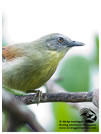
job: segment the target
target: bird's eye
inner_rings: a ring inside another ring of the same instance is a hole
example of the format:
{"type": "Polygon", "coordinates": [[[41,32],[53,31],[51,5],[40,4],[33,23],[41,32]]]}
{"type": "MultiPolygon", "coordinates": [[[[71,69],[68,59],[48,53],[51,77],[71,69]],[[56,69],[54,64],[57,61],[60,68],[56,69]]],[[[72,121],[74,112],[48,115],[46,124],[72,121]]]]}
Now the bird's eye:
{"type": "Polygon", "coordinates": [[[61,43],[65,40],[61,37],[60,37],[57,39],[59,43],[61,43]]]}

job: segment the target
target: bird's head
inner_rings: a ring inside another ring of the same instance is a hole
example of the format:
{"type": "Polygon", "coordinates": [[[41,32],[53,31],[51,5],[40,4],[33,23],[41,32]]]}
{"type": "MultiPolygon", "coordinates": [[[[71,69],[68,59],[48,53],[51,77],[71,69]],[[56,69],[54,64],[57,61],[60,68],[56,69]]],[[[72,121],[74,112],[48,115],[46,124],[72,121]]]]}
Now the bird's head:
{"type": "Polygon", "coordinates": [[[60,51],[60,53],[64,53],[64,54],[71,48],[75,46],[82,46],[85,44],[77,41],[73,41],[69,38],[64,35],[57,33],[52,33],[54,34],[50,34],[45,36],[41,38],[40,39],[41,43],[43,46],[44,47],[48,50],[51,51],[55,51],[59,53],[60,51]]]}

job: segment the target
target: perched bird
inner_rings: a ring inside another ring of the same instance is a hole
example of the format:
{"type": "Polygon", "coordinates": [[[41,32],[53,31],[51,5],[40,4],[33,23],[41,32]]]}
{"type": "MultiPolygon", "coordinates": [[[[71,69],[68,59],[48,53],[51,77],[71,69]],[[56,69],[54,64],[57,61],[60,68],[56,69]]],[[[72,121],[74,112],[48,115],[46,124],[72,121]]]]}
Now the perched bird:
{"type": "Polygon", "coordinates": [[[57,33],[53,33],[40,38],[37,40],[27,43],[16,44],[7,46],[2,48],[3,62],[3,66],[2,77],[3,75],[2,81],[3,85],[9,88],[19,90],[24,92],[28,92],[33,91],[37,88],[38,88],[44,84],[48,81],[55,71],[60,61],[64,56],[69,49],[75,46],[83,46],[84,44],[80,42],[73,41],[69,38],[61,34],[57,33]]]}

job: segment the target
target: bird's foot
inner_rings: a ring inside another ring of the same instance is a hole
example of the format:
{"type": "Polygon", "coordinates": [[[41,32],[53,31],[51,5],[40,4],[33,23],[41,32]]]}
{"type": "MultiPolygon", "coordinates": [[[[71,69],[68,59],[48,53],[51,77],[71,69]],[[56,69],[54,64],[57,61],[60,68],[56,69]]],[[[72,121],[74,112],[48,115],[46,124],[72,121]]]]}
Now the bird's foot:
{"type": "Polygon", "coordinates": [[[42,96],[42,91],[38,90],[29,90],[31,91],[27,91],[27,93],[35,93],[35,97],[37,98],[37,106],[39,104],[42,96]]]}
{"type": "Polygon", "coordinates": [[[36,93],[37,101],[37,106],[39,104],[42,96],[42,91],[38,90],[36,90],[35,93],[36,93]]]}

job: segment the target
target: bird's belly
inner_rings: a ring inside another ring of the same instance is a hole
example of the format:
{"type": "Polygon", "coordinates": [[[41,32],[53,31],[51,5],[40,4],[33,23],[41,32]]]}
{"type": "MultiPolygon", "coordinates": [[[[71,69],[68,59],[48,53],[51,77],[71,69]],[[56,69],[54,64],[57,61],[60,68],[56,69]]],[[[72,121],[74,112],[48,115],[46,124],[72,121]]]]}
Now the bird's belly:
{"type": "Polygon", "coordinates": [[[27,86],[26,91],[28,91],[33,90],[38,88],[45,84],[50,78],[53,74],[54,73],[56,68],[46,68],[38,72],[34,72],[31,79],[29,79],[26,83],[26,88],[27,86]]]}
{"type": "Polygon", "coordinates": [[[9,88],[18,90],[22,91],[27,92],[35,90],[35,89],[40,87],[47,82],[52,75],[55,71],[56,68],[54,68],[51,66],[50,66],[47,68],[43,67],[43,69],[42,67],[40,71],[40,68],[35,70],[32,71],[34,72],[30,72],[30,69],[23,70],[19,69],[20,70],[16,73],[6,72],[6,77],[4,74],[3,77],[3,85],[7,86],[9,88]]]}

